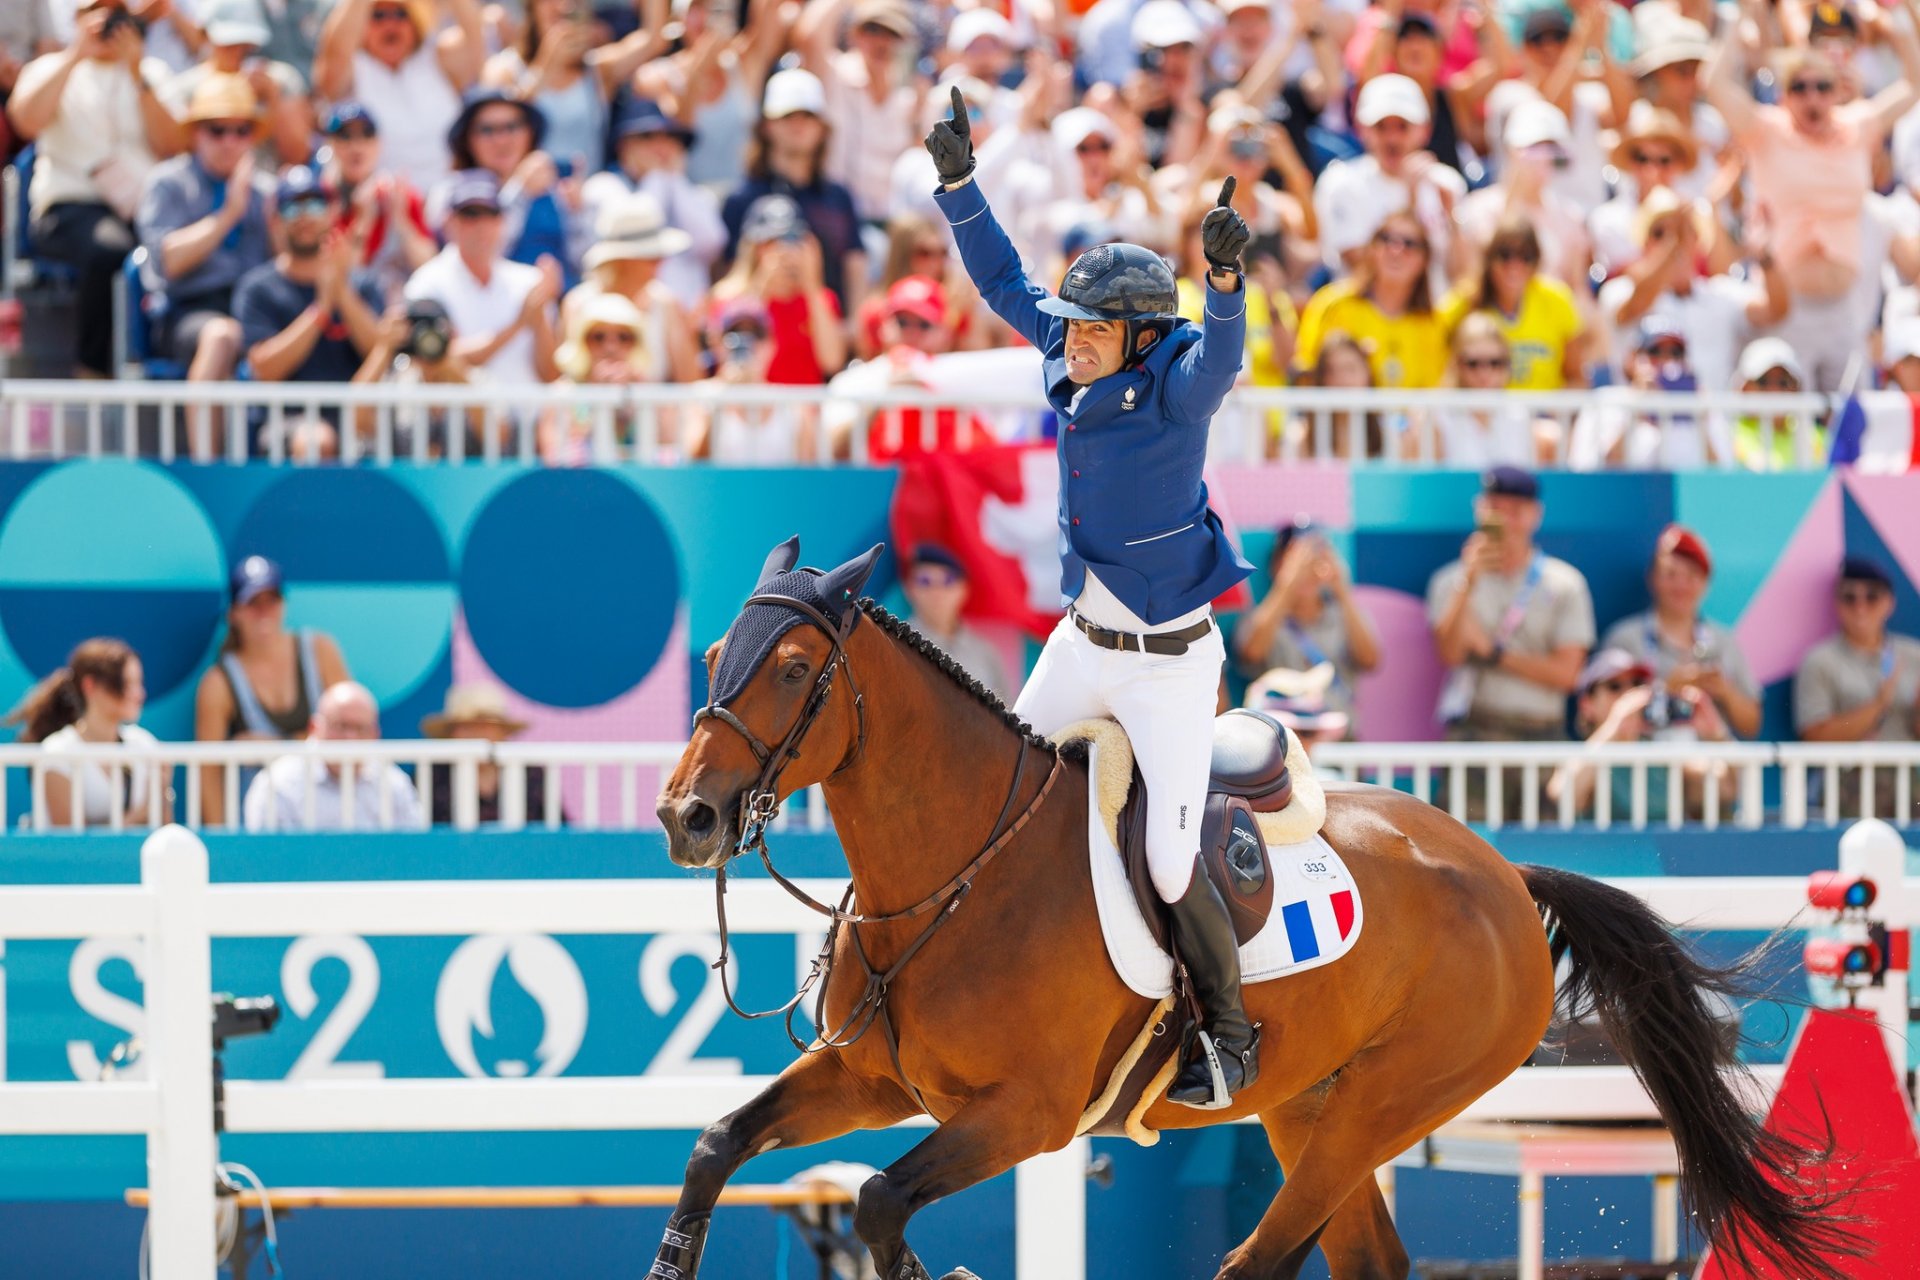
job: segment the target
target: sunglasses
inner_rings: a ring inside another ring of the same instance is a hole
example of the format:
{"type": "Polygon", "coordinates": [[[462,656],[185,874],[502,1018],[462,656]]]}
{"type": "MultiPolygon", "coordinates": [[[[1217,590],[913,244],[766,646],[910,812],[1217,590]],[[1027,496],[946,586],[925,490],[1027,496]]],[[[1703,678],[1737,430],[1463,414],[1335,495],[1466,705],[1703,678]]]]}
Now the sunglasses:
{"type": "Polygon", "coordinates": [[[196,126],[200,132],[212,139],[219,140],[252,138],[254,131],[253,125],[249,124],[201,123],[196,126]]]}
{"type": "Polygon", "coordinates": [[[938,327],[923,317],[902,313],[898,313],[893,318],[896,324],[905,330],[926,331],[931,330],[938,327]]]}
{"type": "Polygon", "coordinates": [[[1679,161],[1676,155],[1665,153],[1655,153],[1635,149],[1629,152],[1630,162],[1636,166],[1670,169],[1678,167],[1679,161]]]}
{"type": "Polygon", "coordinates": [[[1570,37],[1568,33],[1555,30],[1535,32],[1524,37],[1525,44],[1532,47],[1565,45],[1570,37]]]}
{"type": "Polygon", "coordinates": [[[1461,367],[1465,370],[1475,372],[1498,371],[1504,372],[1510,368],[1510,359],[1504,356],[1489,356],[1487,357],[1465,357],[1460,360],[1461,367]]]}
{"type": "Polygon", "coordinates": [[[1531,265],[1538,262],[1538,255],[1523,249],[1510,247],[1501,247],[1492,251],[1492,259],[1497,262],[1522,262],[1531,265]]]}
{"type": "Polygon", "coordinates": [[[507,122],[480,123],[473,126],[472,133],[480,137],[490,137],[514,134],[525,131],[528,127],[527,122],[523,119],[507,122]]]}
{"type": "Polygon", "coordinates": [[[336,140],[356,142],[373,140],[377,135],[371,128],[363,127],[352,127],[343,129],[331,136],[336,140]]]}
{"type": "Polygon", "coordinates": [[[911,576],[911,581],[914,586],[922,588],[935,588],[955,585],[961,581],[960,576],[949,570],[923,569],[914,572],[911,576]]]}
{"type": "Polygon", "coordinates": [[[1374,238],[1374,243],[1387,248],[1405,251],[1426,251],[1427,247],[1425,240],[1388,232],[1380,232],[1374,238]]]}
{"type": "Polygon", "coordinates": [[[590,346],[609,342],[624,346],[632,346],[637,344],[637,335],[628,330],[620,329],[601,328],[589,331],[585,336],[585,340],[590,346]]]}
{"type": "Polygon", "coordinates": [[[370,13],[370,19],[375,22],[406,22],[411,23],[411,12],[403,6],[375,6],[370,13]]]}
{"type": "Polygon", "coordinates": [[[323,197],[310,196],[284,202],[280,207],[281,218],[289,221],[312,217],[325,217],[329,210],[329,201],[323,197]]]}
{"type": "Polygon", "coordinates": [[[1806,96],[1811,94],[1828,95],[1834,92],[1836,85],[1834,81],[1829,79],[1819,79],[1815,80],[1794,80],[1787,85],[1787,93],[1793,96],[1806,96]]]}
{"type": "Polygon", "coordinates": [[[1843,588],[1836,593],[1839,603],[1846,606],[1878,603],[1887,594],[1884,588],[1869,585],[1865,586],[1843,588]]]}
{"type": "Polygon", "coordinates": [[[1686,348],[1684,344],[1675,342],[1657,342],[1644,349],[1645,353],[1656,359],[1671,359],[1675,360],[1684,359],[1686,355],[1686,348]]]}
{"type": "Polygon", "coordinates": [[[1593,687],[1593,691],[1620,694],[1645,685],[1649,682],[1645,678],[1622,676],[1600,682],[1593,687]]]}
{"type": "Polygon", "coordinates": [[[856,30],[858,34],[873,37],[883,37],[893,39],[902,39],[901,33],[880,23],[862,23],[856,30]]]}
{"type": "Polygon", "coordinates": [[[1103,140],[1087,140],[1074,147],[1077,154],[1103,153],[1111,151],[1111,145],[1103,140]]]}
{"type": "Polygon", "coordinates": [[[453,214],[456,218],[464,220],[478,220],[486,218],[496,218],[500,216],[500,209],[491,206],[478,204],[471,204],[461,206],[453,210],[453,214]]]}
{"type": "Polygon", "coordinates": [[[1798,383],[1789,373],[1769,373],[1755,381],[1754,386],[1762,391],[1779,391],[1790,392],[1798,390],[1798,383]]]}

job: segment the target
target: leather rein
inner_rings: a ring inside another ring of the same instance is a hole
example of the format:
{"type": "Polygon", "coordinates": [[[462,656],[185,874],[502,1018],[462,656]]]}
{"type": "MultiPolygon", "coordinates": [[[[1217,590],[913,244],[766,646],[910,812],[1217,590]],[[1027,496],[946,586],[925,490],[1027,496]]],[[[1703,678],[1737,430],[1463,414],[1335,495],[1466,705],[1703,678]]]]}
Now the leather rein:
{"type": "Polygon", "coordinates": [[[845,643],[864,611],[852,603],[839,624],[808,602],[782,594],[755,594],[745,603],[774,605],[796,611],[827,636],[833,648],[795,722],[777,747],[769,748],[729,710],[711,702],[694,713],[694,727],[710,717],[740,733],[762,765],[758,780],[741,795],[740,834],[728,860],[756,850],[769,876],[796,901],[831,921],[823,946],[794,996],[778,1008],[755,1012],[744,1010],[735,1000],[728,975],[730,943],[726,912],[726,862],[716,869],[716,904],[721,946],[715,964],[727,1004],[736,1015],[750,1020],[782,1015],[785,1032],[798,1050],[808,1054],[850,1046],[880,1021],[899,1077],[925,1110],[925,1102],[901,1069],[896,1032],[884,1005],[893,980],[959,907],[979,874],[1036,815],[1063,771],[1063,761],[1056,749],[1050,770],[1034,799],[1008,824],[1026,772],[1027,742],[1020,742],[1013,779],[984,847],[963,868],[938,889],[904,910],[880,914],[856,913],[851,883],[837,907],[816,900],[774,867],[765,832],[779,809],[778,781],[788,764],[799,757],[799,746],[833,692],[835,671],[844,671],[852,695],[857,727],[855,742],[828,780],[847,770],[861,757],[867,740],[864,700],[853,675],[845,643]],[[845,1020],[830,1032],[826,1026],[825,1001],[833,970],[833,949],[841,926],[848,926],[855,952],[867,974],[864,991],[845,1020]],[[930,912],[934,916],[886,971],[876,970],[868,958],[856,926],[913,920],[930,912]],[[817,984],[819,988],[813,1012],[814,1041],[804,1044],[793,1030],[793,1012],[817,984]]]}

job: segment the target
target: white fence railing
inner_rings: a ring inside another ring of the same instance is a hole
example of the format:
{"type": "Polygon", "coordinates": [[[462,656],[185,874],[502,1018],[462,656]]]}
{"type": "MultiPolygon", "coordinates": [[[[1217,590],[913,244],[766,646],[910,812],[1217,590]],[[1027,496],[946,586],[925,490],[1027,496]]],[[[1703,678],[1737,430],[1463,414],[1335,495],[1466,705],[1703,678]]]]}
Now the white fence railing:
{"type": "MultiPolygon", "coordinates": [[[[441,798],[451,826],[468,830],[486,821],[507,828],[645,829],[655,826],[653,799],[685,749],[683,743],[556,743],[431,739],[379,741],[160,743],[151,746],[89,745],[57,750],[26,744],[0,744],[0,828],[118,830],[180,821],[190,828],[240,829],[246,776],[271,761],[291,754],[302,762],[302,811],[310,825],[316,794],[322,787],[339,789],[348,826],[392,828],[391,812],[353,813],[351,780],[374,768],[395,764],[410,769],[424,824],[441,798]],[[100,769],[117,796],[130,773],[145,771],[171,782],[173,795],[147,784],[144,804],[89,827],[78,805],[56,823],[45,804],[47,774],[100,769]],[[31,797],[25,813],[7,814],[5,780],[24,769],[31,797]],[[209,785],[222,796],[218,822],[206,821],[209,785]]],[[[1593,746],[1581,743],[1325,743],[1314,748],[1315,767],[1333,776],[1399,788],[1445,808],[1456,817],[1498,828],[1759,827],[1770,817],[1782,827],[1834,826],[1872,815],[1904,827],[1916,824],[1920,743],[1721,743],[1664,741],[1593,746]],[[1549,799],[1547,782],[1563,766],[1588,766],[1597,773],[1590,803],[1576,809],[1570,788],[1549,799]]],[[[783,807],[776,828],[827,831],[831,822],[818,787],[783,807]]]]}
{"type": "MultiPolygon", "coordinates": [[[[152,1271],[156,1280],[208,1276],[215,1247],[210,1003],[212,938],[334,934],[400,936],[527,932],[555,935],[672,933],[708,917],[708,885],[680,880],[209,884],[207,850],[190,831],[169,826],[146,839],[139,885],[9,887],[0,897],[0,939],[59,939],[105,935],[140,936],[145,947],[145,1081],[0,1084],[0,1134],[136,1134],[147,1138],[152,1271]]],[[[747,1101],[768,1082],[754,1077],[605,1077],[504,1080],[228,1081],[225,1126],[233,1133],[696,1129],[747,1101]]],[[[1017,1172],[1017,1255],[1019,1280],[1084,1280],[1086,1144],[1076,1141],[1053,1155],[1025,1163],[1017,1172]]],[[[1653,1119],[1653,1105],[1626,1067],[1524,1067],[1467,1109],[1468,1119],[1653,1119]]],[[[1773,929],[1798,916],[1807,900],[1803,878],[1615,879],[1667,918],[1701,929],[1773,929]]],[[[1841,840],[1841,867],[1874,879],[1880,891],[1873,915],[1898,931],[1915,924],[1920,880],[1904,877],[1904,846],[1887,828],[1865,823],[1841,840]]],[[[817,919],[768,882],[738,881],[728,901],[735,932],[789,933],[810,929],[817,919]]],[[[1905,973],[1867,994],[1891,1046],[1906,1033],[1905,973]]],[[[802,887],[830,900],[841,885],[814,879],[802,887]]],[[[1777,1088],[1780,1068],[1762,1068],[1762,1084],[1777,1088]]]]}
{"type": "MultiPolygon", "coordinates": [[[[896,446],[915,434],[921,447],[934,447],[942,430],[966,444],[981,429],[1002,440],[1035,438],[1046,406],[1037,386],[995,379],[962,394],[897,387],[843,394],[823,387],[747,386],[714,383],[593,386],[11,380],[0,388],[0,459],[122,456],[241,463],[256,449],[273,464],[334,462],[297,423],[324,420],[337,428],[337,462],[348,463],[467,461],[532,463],[543,460],[542,422],[580,434],[567,459],[596,463],[687,463],[695,436],[712,424],[803,421],[828,435],[821,457],[868,458],[869,437],[896,446]]],[[[1235,391],[1215,417],[1210,446],[1216,462],[1367,460],[1389,467],[1445,467],[1447,423],[1519,419],[1522,433],[1539,441],[1543,466],[1606,466],[1606,455],[1577,447],[1584,422],[1611,436],[1629,422],[1655,434],[1726,437],[1732,420],[1752,419],[1766,437],[1783,436],[1795,470],[1824,466],[1817,430],[1832,406],[1824,395],[1775,393],[1590,391],[1532,392],[1247,387],[1235,391]]],[[[1773,449],[1757,450],[1749,465],[1773,467],[1773,449]]],[[[1708,466],[1734,466],[1723,445],[1708,466]]]]}

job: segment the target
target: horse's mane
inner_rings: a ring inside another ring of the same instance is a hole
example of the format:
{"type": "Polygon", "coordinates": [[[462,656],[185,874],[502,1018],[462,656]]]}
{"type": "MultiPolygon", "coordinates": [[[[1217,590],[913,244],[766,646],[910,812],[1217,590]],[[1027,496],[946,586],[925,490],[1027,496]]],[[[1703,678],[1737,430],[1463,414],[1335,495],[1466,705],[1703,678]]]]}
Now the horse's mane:
{"type": "MultiPolygon", "coordinates": [[[[921,634],[904,620],[892,614],[871,597],[864,597],[858,602],[862,612],[885,634],[899,641],[928,662],[1029,745],[1042,750],[1054,751],[1055,745],[1038,734],[993,691],[981,683],[932,640],[921,634]]],[[[1062,748],[1062,754],[1073,759],[1085,759],[1086,742],[1077,741],[1062,748]]]]}

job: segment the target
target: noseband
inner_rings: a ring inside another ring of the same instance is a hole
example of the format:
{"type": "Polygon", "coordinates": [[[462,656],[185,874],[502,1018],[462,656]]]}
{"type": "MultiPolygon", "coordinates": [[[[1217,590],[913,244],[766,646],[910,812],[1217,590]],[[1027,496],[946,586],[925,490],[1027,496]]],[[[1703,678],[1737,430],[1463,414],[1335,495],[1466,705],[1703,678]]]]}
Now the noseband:
{"type": "Polygon", "coordinates": [[[712,700],[693,715],[694,728],[710,717],[731,728],[743,738],[762,767],[758,779],[742,794],[739,837],[730,858],[756,848],[765,851],[764,832],[779,809],[778,782],[786,767],[800,756],[799,745],[831,695],[836,669],[844,669],[853,700],[856,723],[856,740],[845,758],[828,777],[837,777],[861,756],[867,736],[863,698],[852,674],[845,644],[861,615],[857,604],[848,602],[844,622],[836,622],[810,603],[786,594],[754,594],[743,608],[758,604],[773,605],[799,613],[829,638],[832,647],[805,705],[778,747],[770,748],[731,711],[712,700]]]}

